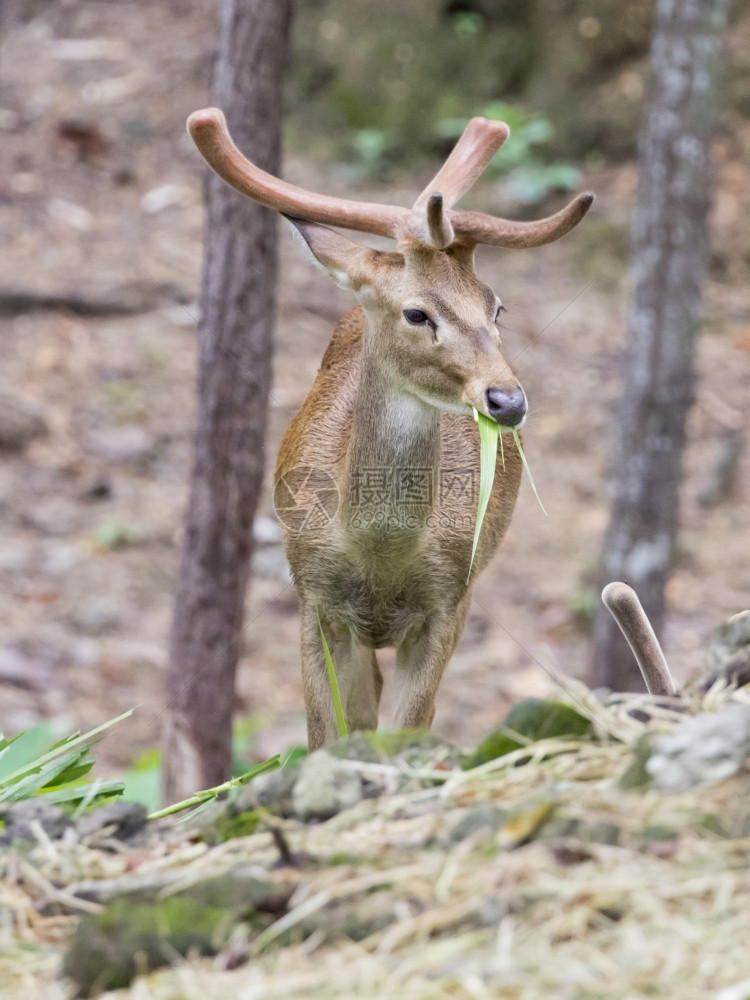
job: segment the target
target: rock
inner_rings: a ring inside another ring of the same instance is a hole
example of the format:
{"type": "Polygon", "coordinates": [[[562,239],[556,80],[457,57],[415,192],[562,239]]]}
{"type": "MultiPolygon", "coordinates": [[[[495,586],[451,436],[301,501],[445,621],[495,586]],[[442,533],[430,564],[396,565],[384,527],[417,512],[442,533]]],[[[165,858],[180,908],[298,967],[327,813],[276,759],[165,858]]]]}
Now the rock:
{"type": "MultiPolygon", "coordinates": [[[[360,941],[384,929],[394,923],[400,902],[403,906],[403,895],[397,891],[382,890],[374,894],[367,894],[348,900],[344,900],[320,909],[301,920],[296,930],[298,935],[304,939],[316,932],[323,932],[327,941],[333,941],[343,938],[352,941],[360,941]]],[[[280,945],[285,942],[281,938],[280,945]]]]}
{"type": "Polygon", "coordinates": [[[0,683],[14,685],[32,690],[42,690],[49,685],[52,664],[42,656],[29,655],[13,647],[0,647],[0,683]]]}
{"type": "Polygon", "coordinates": [[[510,815],[508,811],[490,804],[486,804],[470,809],[462,816],[449,833],[448,842],[456,843],[484,829],[489,833],[498,831],[507,821],[510,815]]]}
{"type": "Polygon", "coordinates": [[[28,841],[36,843],[38,839],[31,826],[37,822],[51,840],[60,839],[73,823],[60,806],[40,798],[35,798],[14,803],[7,808],[4,815],[5,826],[0,839],[8,845],[16,841],[28,841]]]}
{"type": "MultiPolygon", "coordinates": [[[[178,868],[122,876],[112,879],[95,879],[69,884],[68,889],[72,896],[107,906],[121,899],[133,905],[153,903],[159,899],[172,896],[188,896],[202,905],[236,909],[243,915],[251,908],[263,912],[281,913],[297,882],[278,882],[256,877],[240,868],[218,873],[197,873],[198,880],[185,885],[185,871],[178,868]],[[176,891],[175,886],[185,886],[176,891]]],[[[197,878],[194,871],[190,878],[197,878]]]]}
{"type": "Polygon", "coordinates": [[[346,765],[345,761],[336,758],[325,749],[319,749],[309,756],[301,764],[299,776],[292,793],[292,802],[295,815],[305,821],[327,819],[339,812],[356,804],[364,795],[363,783],[359,773],[346,765]]]}
{"type": "Polygon", "coordinates": [[[235,816],[262,807],[279,816],[290,817],[294,815],[293,790],[300,774],[301,761],[295,761],[275,770],[258,775],[247,786],[242,786],[237,790],[235,799],[230,808],[235,816]]]}
{"type": "Polygon", "coordinates": [[[128,900],[118,900],[100,914],[83,916],[70,941],[63,962],[63,974],[75,983],[77,997],[84,997],[107,990],[127,987],[136,975],[173,962],[175,954],[186,956],[190,951],[202,955],[213,955],[220,943],[214,939],[221,924],[225,924],[229,930],[226,911],[222,908],[210,907],[191,899],[171,897],[156,903],[138,904],[128,900]]]}
{"type": "Polygon", "coordinates": [[[57,536],[67,535],[75,529],[80,516],[75,504],[65,496],[49,496],[44,500],[27,507],[22,514],[24,522],[40,532],[48,535],[57,536]]]}
{"type": "Polygon", "coordinates": [[[621,829],[616,823],[605,821],[593,823],[584,827],[583,838],[589,842],[612,846],[616,846],[620,843],[621,835],[621,829]]]}
{"type": "Polygon", "coordinates": [[[326,750],[331,756],[344,760],[354,760],[372,763],[381,763],[385,758],[385,753],[381,753],[376,747],[377,736],[373,733],[355,732],[326,746],[326,750]]]}
{"type": "Polygon", "coordinates": [[[0,392],[0,448],[9,451],[21,451],[34,439],[48,434],[48,427],[41,410],[35,406],[10,393],[0,392]]]}
{"type": "Polygon", "coordinates": [[[101,457],[114,461],[139,461],[150,458],[153,453],[155,442],[154,438],[147,428],[140,425],[128,425],[119,427],[100,428],[89,431],[87,435],[87,444],[90,450],[101,457]]]}
{"type": "Polygon", "coordinates": [[[719,712],[685,719],[671,734],[660,737],[654,742],[654,752],[646,764],[646,770],[650,774],[657,789],[668,792],[682,792],[704,782],[714,783],[736,774],[750,751],[750,706],[731,702],[719,712]]]}
{"type": "Polygon", "coordinates": [[[62,542],[54,542],[44,545],[41,563],[44,574],[53,577],[65,577],[81,560],[81,555],[77,546],[62,542]]]}
{"type": "Polygon", "coordinates": [[[78,832],[82,837],[95,838],[96,834],[113,838],[123,841],[130,840],[146,829],[148,811],[145,806],[139,803],[117,801],[105,805],[83,816],[77,823],[78,832]]]}
{"type": "Polygon", "coordinates": [[[83,631],[97,635],[116,628],[120,621],[119,609],[109,599],[92,597],[84,601],[71,614],[71,622],[83,631]]]}
{"type": "Polygon", "coordinates": [[[719,627],[711,638],[706,658],[706,666],[709,676],[703,686],[706,690],[720,677],[739,686],[750,683],[750,609],[735,615],[719,627]]]}

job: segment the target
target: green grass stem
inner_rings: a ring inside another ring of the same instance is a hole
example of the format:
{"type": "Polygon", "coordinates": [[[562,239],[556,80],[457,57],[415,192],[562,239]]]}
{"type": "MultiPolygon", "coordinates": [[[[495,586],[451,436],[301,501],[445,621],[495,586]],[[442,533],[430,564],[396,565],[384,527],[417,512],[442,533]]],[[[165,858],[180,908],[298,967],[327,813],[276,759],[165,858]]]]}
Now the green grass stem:
{"type": "Polygon", "coordinates": [[[328,674],[336,718],[339,737],[343,738],[348,736],[348,730],[346,724],[335,668],[327,641],[325,637],[319,615],[316,607],[316,612],[328,674]]]}

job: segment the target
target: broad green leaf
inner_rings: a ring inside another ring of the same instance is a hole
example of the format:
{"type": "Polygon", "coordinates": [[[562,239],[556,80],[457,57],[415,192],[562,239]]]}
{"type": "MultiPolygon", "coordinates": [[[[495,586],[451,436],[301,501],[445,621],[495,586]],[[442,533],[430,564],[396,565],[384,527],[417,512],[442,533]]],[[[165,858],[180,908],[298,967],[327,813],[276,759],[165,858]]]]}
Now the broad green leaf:
{"type": "MultiPolygon", "coordinates": [[[[4,776],[0,781],[0,792],[20,778],[27,776],[33,773],[38,774],[43,766],[59,757],[63,750],[68,752],[85,744],[90,744],[95,736],[131,715],[133,710],[131,709],[117,717],[108,721],[84,734],[76,734],[58,742],[49,751],[21,766],[11,773],[4,776]]],[[[74,758],[66,759],[69,763],[74,758]]]]}
{"type": "Polygon", "coordinates": [[[87,757],[88,747],[74,749],[44,764],[33,764],[11,781],[7,781],[0,785],[0,802],[19,801],[48,789],[58,789],[63,785],[79,779],[89,771],[94,762],[92,757],[87,757]]]}
{"type": "Polygon", "coordinates": [[[462,766],[467,770],[543,739],[556,738],[581,738],[590,732],[591,720],[566,703],[553,700],[542,700],[528,697],[515,705],[506,716],[502,723],[485,738],[474,753],[462,766]]]}
{"type": "Polygon", "coordinates": [[[45,800],[59,804],[64,803],[80,803],[84,809],[101,800],[123,795],[125,785],[121,780],[113,779],[108,781],[100,781],[84,785],[68,786],[60,788],[55,788],[44,792],[42,796],[45,800]]]}
{"type": "Polygon", "coordinates": [[[0,751],[0,782],[23,766],[28,764],[50,749],[53,736],[53,729],[48,721],[43,721],[18,734],[5,745],[0,751]]]}
{"type": "MultiPolygon", "coordinates": [[[[485,516],[493,485],[496,464],[498,439],[500,428],[497,422],[474,409],[474,415],[479,427],[480,439],[480,483],[478,509],[469,570],[467,577],[467,582],[470,577],[477,548],[483,521],[485,516]]],[[[503,467],[504,465],[504,451],[503,453],[503,467]]]]}

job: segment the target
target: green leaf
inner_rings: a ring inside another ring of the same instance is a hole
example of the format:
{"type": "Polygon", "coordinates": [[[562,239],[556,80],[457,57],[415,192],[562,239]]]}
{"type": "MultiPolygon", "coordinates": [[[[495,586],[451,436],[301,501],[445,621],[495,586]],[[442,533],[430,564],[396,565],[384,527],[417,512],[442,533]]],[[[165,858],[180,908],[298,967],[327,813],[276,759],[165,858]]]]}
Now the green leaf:
{"type": "Polygon", "coordinates": [[[124,782],[116,779],[106,781],[98,781],[83,785],[69,786],[49,790],[43,793],[43,799],[59,804],[83,804],[85,809],[101,800],[123,795],[125,787],[124,782]]]}
{"type": "Polygon", "coordinates": [[[532,476],[531,471],[525,456],[517,429],[513,426],[512,431],[517,448],[521,457],[524,468],[535,496],[542,510],[546,515],[547,513],[542,503],[538,493],[532,476]]]}
{"type": "Polygon", "coordinates": [[[466,581],[470,578],[483,522],[492,490],[496,465],[498,437],[500,432],[499,424],[495,421],[474,409],[474,415],[479,427],[480,441],[480,483],[478,509],[469,570],[466,581]]]}
{"type": "Polygon", "coordinates": [[[227,781],[218,786],[196,792],[193,796],[151,813],[148,817],[149,820],[159,819],[183,810],[192,806],[199,806],[189,816],[194,815],[221,794],[247,783],[260,774],[278,768],[280,764],[280,753],[258,764],[242,775],[227,781]]]}
{"type": "Polygon", "coordinates": [[[0,783],[4,780],[6,776],[11,774],[29,762],[34,760],[49,748],[53,733],[52,728],[49,721],[45,721],[19,733],[10,740],[4,741],[4,746],[0,750],[0,783]]]}
{"type": "Polygon", "coordinates": [[[542,739],[566,737],[579,738],[588,733],[592,721],[565,702],[527,698],[515,705],[500,725],[488,735],[464,765],[464,769],[470,769],[542,739]]]}
{"type": "Polygon", "coordinates": [[[89,746],[99,734],[132,714],[132,709],[82,735],[78,733],[57,742],[46,752],[18,766],[10,773],[6,773],[0,780],[0,801],[16,801],[52,784],[66,769],[82,767],[83,758],[89,746]]]}

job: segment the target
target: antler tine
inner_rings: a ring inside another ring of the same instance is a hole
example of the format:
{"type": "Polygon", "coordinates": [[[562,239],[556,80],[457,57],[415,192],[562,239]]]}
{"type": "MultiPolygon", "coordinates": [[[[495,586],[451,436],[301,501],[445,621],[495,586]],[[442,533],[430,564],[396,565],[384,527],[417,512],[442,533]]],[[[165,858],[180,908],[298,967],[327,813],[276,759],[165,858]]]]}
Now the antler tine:
{"type": "Polygon", "coordinates": [[[443,207],[443,197],[441,193],[435,192],[428,198],[426,214],[431,245],[437,249],[444,249],[454,242],[454,231],[448,216],[443,207]]]}
{"type": "Polygon", "coordinates": [[[442,193],[446,208],[450,209],[472,186],[480,176],[494,155],[503,144],[510,134],[510,129],[504,122],[491,120],[481,117],[476,117],[471,119],[443,166],[423,191],[412,207],[417,210],[425,208],[431,195],[436,192],[442,193]]]}
{"type": "Polygon", "coordinates": [[[602,591],[602,601],[611,613],[631,648],[643,676],[649,695],[676,695],[676,690],[665,657],[648,618],[634,590],[623,582],[611,582],[602,591]]]}
{"type": "Polygon", "coordinates": [[[351,201],[310,192],[275,177],[256,166],[242,154],[231,139],[224,115],[218,108],[208,108],[191,113],[187,123],[188,130],[200,152],[214,171],[237,190],[264,205],[289,215],[308,221],[337,226],[382,236],[399,237],[409,217],[408,210],[393,206],[351,201]]]}
{"type": "Polygon", "coordinates": [[[471,246],[480,244],[515,249],[538,247],[558,240],[575,227],[586,214],[594,200],[594,194],[587,192],[579,195],[559,212],[545,219],[529,222],[511,221],[476,212],[452,212],[451,220],[458,242],[471,246]]]}

